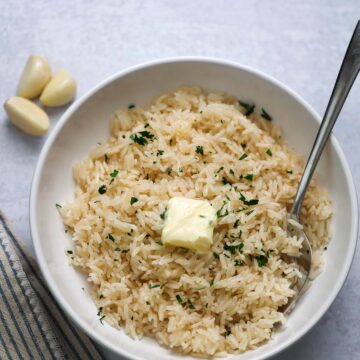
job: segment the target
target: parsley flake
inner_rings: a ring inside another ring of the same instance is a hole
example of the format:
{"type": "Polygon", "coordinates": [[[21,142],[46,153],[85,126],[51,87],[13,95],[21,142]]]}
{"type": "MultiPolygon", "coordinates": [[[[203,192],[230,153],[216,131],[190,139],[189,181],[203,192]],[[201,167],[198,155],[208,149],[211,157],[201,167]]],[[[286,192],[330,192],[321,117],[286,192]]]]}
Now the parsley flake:
{"type": "Polygon", "coordinates": [[[257,261],[259,267],[265,267],[268,262],[268,258],[264,255],[258,255],[260,256],[256,256],[255,258],[257,261]]]}
{"type": "Polygon", "coordinates": [[[62,206],[61,205],[56,203],[56,205],[55,203],[56,208],[62,208],[62,206]]]}
{"type": "Polygon", "coordinates": [[[158,150],[156,156],[160,156],[164,154],[164,150],[158,150]]]}
{"type": "Polygon", "coordinates": [[[203,146],[199,146],[201,145],[197,146],[196,145],[196,150],[195,151],[197,154],[204,155],[203,146]]]}
{"type": "Polygon", "coordinates": [[[176,295],[176,299],[181,305],[183,302],[183,301],[180,295],[178,294],[176,295]]]}
{"type": "Polygon", "coordinates": [[[244,103],[246,102],[239,101],[239,103],[245,110],[245,111],[244,115],[246,116],[251,115],[254,111],[255,106],[254,104],[244,103]]]}
{"type": "Polygon", "coordinates": [[[128,109],[132,109],[136,107],[136,105],[132,103],[128,105],[128,109]]]}
{"type": "Polygon", "coordinates": [[[224,177],[222,177],[222,181],[223,185],[227,185],[227,184],[231,185],[232,184],[229,180],[224,177]]]}
{"type": "Polygon", "coordinates": [[[149,284],[149,289],[152,289],[157,288],[161,286],[160,284],[155,284],[153,285],[149,284]]]}
{"type": "Polygon", "coordinates": [[[261,109],[262,111],[260,115],[262,117],[266,120],[268,121],[272,121],[272,117],[266,112],[264,108],[261,109]]]}
{"type": "Polygon", "coordinates": [[[250,173],[248,174],[245,176],[244,175],[244,179],[245,179],[251,182],[253,179],[253,174],[250,173]]]}
{"type": "Polygon", "coordinates": [[[138,202],[138,199],[135,197],[131,197],[130,204],[131,205],[132,205],[137,202],[138,202]]]}
{"type": "Polygon", "coordinates": [[[195,309],[195,307],[189,298],[187,301],[190,309],[193,309],[191,310],[195,309]]]}
{"type": "Polygon", "coordinates": [[[113,172],[110,173],[110,175],[113,179],[114,178],[119,174],[119,171],[116,169],[114,169],[113,172]]]}
{"type": "Polygon", "coordinates": [[[228,210],[226,210],[222,215],[222,211],[224,207],[226,204],[226,202],[224,201],[222,206],[221,207],[216,213],[217,217],[220,218],[228,215],[228,210]]]}
{"type": "Polygon", "coordinates": [[[247,200],[243,194],[241,192],[240,194],[240,199],[244,204],[249,206],[253,205],[257,205],[259,201],[260,200],[256,199],[247,200]]]}
{"type": "Polygon", "coordinates": [[[160,214],[160,218],[163,220],[165,220],[167,209],[166,207],[165,210],[160,214]]]}
{"type": "Polygon", "coordinates": [[[130,139],[134,141],[134,143],[138,143],[140,145],[145,145],[149,142],[143,137],[139,137],[139,136],[135,134],[131,134],[130,137],[130,139]]]}
{"type": "Polygon", "coordinates": [[[111,233],[108,233],[107,238],[113,242],[115,242],[115,238],[113,237],[111,233]]]}
{"type": "Polygon", "coordinates": [[[98,192],[101,194],[105,194],[107,190],[107,189],[106,185],[103,185],[98,188],[98,192]]]}
{"type": "Polygon", "coordinates": [[[266,154],[269,154],[267,155],[272,156],[272,152],[269,148],[266,152],[266,154]]]}
{"type": "Polygon", "coordinates": [[[244,246],[244,243],[240,242],[239,244],[233,244],[227,245],[229,244],[224,244],[224,249],[225,251],[229,251],[232,255],[234,255],[236,251],[237,250],[241,251],[244,246]]]}
{"type": "Polygon", "coordinates": [[[243,160],[249,156],[245,153],[242,155],[241,156],[239,159],[240,161],[243,160]]]}

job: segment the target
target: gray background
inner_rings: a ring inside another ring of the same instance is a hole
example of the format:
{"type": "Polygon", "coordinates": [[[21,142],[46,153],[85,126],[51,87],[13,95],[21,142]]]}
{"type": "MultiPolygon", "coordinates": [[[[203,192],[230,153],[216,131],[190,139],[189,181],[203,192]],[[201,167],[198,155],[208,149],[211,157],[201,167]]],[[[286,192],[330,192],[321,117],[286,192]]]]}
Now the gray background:
{"type": "MultiPolygon", "coordinates": [[[[225,58],[255,67],[279,79],[305,98],[319,113],[323,114],[344,53],[356,22],[360,16],[360,2],[356,0],[249,1],[199,1],[193,0],[171,1],[94,1],[84,0],[38,1],[14,1],[0,0],[0,98],[2,102],[15,93],[18,79],[28,55],[33,53],[42,54],[51,62],[53,69],[64,67],[73,73],[78,82],[78,97],[109,75],[128,66],[157,58],[184,55],[201,55],[225,58]]],[[[275,359],[360,359],[360,267],[358,250],[350,273],[345,285],[331,308],[309,334],[275,359]]],[[[19,132],[7,120],[4,112],[0,109],[0,207],[12,222],[16,233],[22,237],[28,246],[32,249],[29,227],[29,194],[32,175],[40,150],[46,138],[31,138],[19,132]]],[[[360,184],[360,115],[360,80],[355,84],[334,130],[350,164],[358,189],[360,184]]],[[[55,125],[64,108],[51,111],[51,127],[55,125]]]]}

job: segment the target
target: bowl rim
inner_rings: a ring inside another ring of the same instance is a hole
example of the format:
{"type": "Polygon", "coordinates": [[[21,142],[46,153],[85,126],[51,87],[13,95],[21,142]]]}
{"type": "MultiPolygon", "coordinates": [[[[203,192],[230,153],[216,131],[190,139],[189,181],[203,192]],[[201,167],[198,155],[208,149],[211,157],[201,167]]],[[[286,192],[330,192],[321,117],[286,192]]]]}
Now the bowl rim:
{"type": "MultiPolygon", "coordinates": [[[[106,338],[98,334],[83,320],[67,302],[51,277],[41,246],[37,225],[37,218],[36,209],[40,178],[47,155],[62,128],[76,110],[98,91],[113,82],[126,75],[144,69],[167,64],[197,62],[224,66],[248,72],[283,90],[308,111],[319,125],[322,119],[318,114],[303,98],[277,79],[250,66],[241,64],[234,61],[211,57],[201,56],[179,56],[154,60],[128,67],[109,76],[84,94],[71,105],[60,118],[48,137],[40,153],[33,176],[31,188],[29,209],[30,213],[30,231],[35,251],[36,258],[42,274],[50,291],[67,316],[73,321],[90,337],[105,348],[115,353],[133,360],[144,360],[142,358],[132,354],[127,351],[108,342],[106,338]]],[[[350,270],[355,253],[358,234],[359,217],[357,195],[354,180],[344,153],[335,137],[332,134],[330,140],[343,166],[351,200],[350,208],[351,220],[350,238],[349,245],[346,255],[346,261],[340,271],[339,280],[319,309],[314,317],[309,320],[302,330],[297,332],[282,343],[269,350],[265,355],[260,355],[257,359],[269,358],[283,351],[296,342],[312,329],[317,322],[321,319],[334,301],[344,284],[350,270]]]]}

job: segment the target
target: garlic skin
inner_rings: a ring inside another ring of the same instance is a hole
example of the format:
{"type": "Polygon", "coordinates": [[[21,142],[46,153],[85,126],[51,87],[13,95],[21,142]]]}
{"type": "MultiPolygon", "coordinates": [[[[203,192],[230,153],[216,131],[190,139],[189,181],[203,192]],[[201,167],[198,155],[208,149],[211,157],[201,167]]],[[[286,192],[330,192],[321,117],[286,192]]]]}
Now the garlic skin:
{"type": "Polygon", "coordinates": [[[15,96],[8,99],[4,104],[4,108],[7,114],[10,121],[18,128],[29,135],[38,136],[44,135],[48,131],[49,127],[49,119],[47,114],[38,106],[29,100],[25,98],[15,96]]]}
{"type": "Polygon", "coordinates": [[[70,73],[66,70],[60,69],[53,77],[47,85],[41,95],[40,100],[44,105],[51,107],[61,106],[71,101],[75,97],[76,91],[76,83],[74,79],[70,73]]]}
{"type": "Polygon", "coordinates": [[[49,64],[43,57],[36,55],[31,55],[28,59],[20,78],[17,91],[17,95],[28,99],[32,99],[40,95],[51,78],[51,69],[49,64]]]}

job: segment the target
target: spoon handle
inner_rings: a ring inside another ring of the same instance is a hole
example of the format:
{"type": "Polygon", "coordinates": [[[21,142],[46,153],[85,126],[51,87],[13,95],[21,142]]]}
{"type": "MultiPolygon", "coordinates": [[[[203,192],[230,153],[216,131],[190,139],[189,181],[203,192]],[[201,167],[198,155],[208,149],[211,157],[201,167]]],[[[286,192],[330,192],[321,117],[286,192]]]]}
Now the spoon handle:
{"type": "Polygon", "coordinates": [[[360,69],[360,20],[355,29],[349,44],[342,64],[337,78],[326,110],[306,165],[296,194],[293,207],[291,213],[292,214],[299,218],[301,206],[307,189],[319,159],[333,127],[356,77],[360,69]]]}

